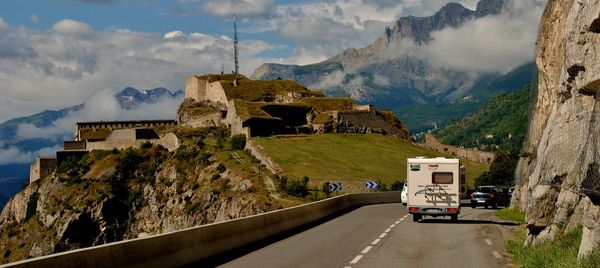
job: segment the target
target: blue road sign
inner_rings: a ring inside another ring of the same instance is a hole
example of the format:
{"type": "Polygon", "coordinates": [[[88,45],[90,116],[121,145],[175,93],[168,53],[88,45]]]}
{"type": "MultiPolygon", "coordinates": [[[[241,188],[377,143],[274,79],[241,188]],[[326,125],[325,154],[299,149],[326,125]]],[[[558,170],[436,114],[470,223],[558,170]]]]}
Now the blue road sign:
{"type": "Polygon", "coordinates": [[[342,189],[342,184],[340,183],[330,183],[329,186],[329,192],[331,192],[338,191],[342,189]]]}
{"type": "Polygon", "coordinates": [[[370,182],[365,182],[365,187],[368,189],[377,189],[378,187],[378,183],[373,181],[368,181],[370,182]]]}

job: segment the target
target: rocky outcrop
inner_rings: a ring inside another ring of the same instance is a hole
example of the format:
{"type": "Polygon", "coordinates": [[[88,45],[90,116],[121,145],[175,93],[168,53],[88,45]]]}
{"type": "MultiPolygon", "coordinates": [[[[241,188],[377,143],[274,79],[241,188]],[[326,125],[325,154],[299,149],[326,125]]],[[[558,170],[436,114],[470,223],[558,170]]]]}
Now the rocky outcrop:
{"type": "MultiPolygon", "coordinates": [[[[57,173],[32,183],[10,200],[0,214],[0,263],[8,262],[128,239],[148,236],[261,213],[284,206],[268,194],[274,189],[266,189],[262,180],[256,179],[250,169],[255,167],[255,160],[242,151],[223,152],[217,153],[208,145],[204,144],[202,136],[217,135],[219,130],[214,129],[206,133],[190,132],[195,130],[181,129],[193,135],[193,141],[188,138],[185,145],[175,152],[156,146],[118,152],[105,151],[103,157],[94,153],[68,168],[59,166],[57,173]],[[227,154],[227,158],[218,159],[217,154],[227,154]]],[[[265,171],[263,177],[274,176],[265,171]]],[[[207,137],[207,143],[216,142],[207,137]]]]}
{"type": "Polygon", "coordinates": [[[579,224],[583,225],[583,236],[579,251],[580,256],[584,255],[600,244],[600,151],[600,144],[597,137],[600,132],[599,119],[600,99],[598,93],[600,89],[600,34],[595,31],[595,21],[599,20],[600,8],[600,1],[550,0],[544,12],[541,24],[536,53],[536,60],[539,72],[539,79],[537,98],[533,107],[527,141],[516,172],[517,184],[512,205],[526,210],[526,219],[528,230],[527,243],[534,244],[553,237],[557,233],[579,224]]]}

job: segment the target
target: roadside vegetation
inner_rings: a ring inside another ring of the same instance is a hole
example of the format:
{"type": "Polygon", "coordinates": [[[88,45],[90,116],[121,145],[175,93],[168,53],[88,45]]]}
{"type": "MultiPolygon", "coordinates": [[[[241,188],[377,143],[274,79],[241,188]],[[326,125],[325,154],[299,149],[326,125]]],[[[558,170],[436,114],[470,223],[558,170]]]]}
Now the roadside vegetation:
{"type": "Polygon", "coordinates": [[[506,251],[512,255],[513,261],[516,266],[526,268],[551,267],[574,267],[591,268],[600,267],[600,249],[596,249],[589,255],[582,259],[578,259],[577,255],[581,241],[583,227],[579,226],[565,232],[557,235],[553,240],[545,241],[539,244],[531,246],[525,246],[526,233],[525,218],[525,214],[519,210],[506,208],[498,211],[496,213],[501,219],[516,222],[520,224],[515,235],[507,240],[505,246],[506,251]]]}

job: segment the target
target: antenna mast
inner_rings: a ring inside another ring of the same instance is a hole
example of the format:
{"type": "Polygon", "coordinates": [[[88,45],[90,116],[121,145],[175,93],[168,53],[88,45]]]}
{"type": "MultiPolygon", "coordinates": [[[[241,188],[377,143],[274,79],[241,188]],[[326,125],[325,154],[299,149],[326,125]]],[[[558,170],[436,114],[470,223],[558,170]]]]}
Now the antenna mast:
{"type": "Polygon", "coordinates": [[[233,18],[234,22],[234,50],[235,68],[234,73],[237,74],[239,74],[239,69],[238,50],[238,44],[237,25],[236,17],[234,14],[233,18]]]}

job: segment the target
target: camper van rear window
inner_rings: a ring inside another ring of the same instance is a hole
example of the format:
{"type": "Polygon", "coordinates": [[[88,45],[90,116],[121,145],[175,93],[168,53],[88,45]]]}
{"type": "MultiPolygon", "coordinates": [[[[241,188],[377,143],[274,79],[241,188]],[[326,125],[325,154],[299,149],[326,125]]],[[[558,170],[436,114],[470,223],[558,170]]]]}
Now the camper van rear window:
{"type": "Polygon", "coordinates": [[[449,172],[433,172],[432,175],[432,183],[435,184],[452,184],[453,182],[453,173],[449,172]]]}

